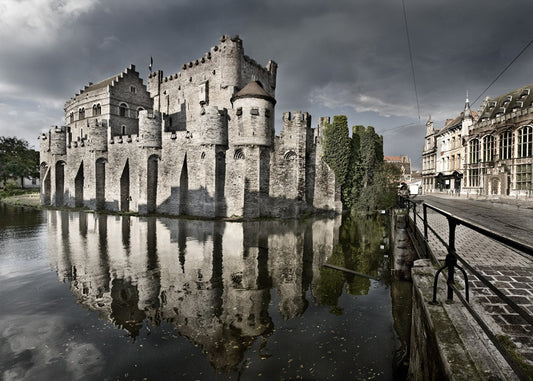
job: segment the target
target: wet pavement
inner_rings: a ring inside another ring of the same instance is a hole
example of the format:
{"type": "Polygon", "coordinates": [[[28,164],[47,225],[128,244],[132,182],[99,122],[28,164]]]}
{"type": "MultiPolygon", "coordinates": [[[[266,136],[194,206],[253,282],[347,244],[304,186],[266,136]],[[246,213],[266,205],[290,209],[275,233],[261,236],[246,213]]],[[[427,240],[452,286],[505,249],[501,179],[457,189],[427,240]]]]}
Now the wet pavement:
{"type": "MultiPolygon", "coordinates": [[[[529,255],[497,242],[460,224],[456,229],[456,253],[514,302],[533,316],[533,258],[529,255]]],[[[414,197],[414,201],[425,203],[446,211],[454,215],[521,242],[533,247],[533,201],[529,202],[510,200],[473,200],[456,197],[427,195],[414,197]]],[[[485,322],[495,334],[508,337],[514,344],[525,362],[533,366],[533,326],[529,324],[472,274],[469,274],[470,296],[472,306],[481,313],[485,322]]],[[[446,242],[448,238],[448,223],[445,217],[428,208],[428,223],[446,242]]],[[[439,260],[443,260],[447,252],[444,246],[431,231],[427,236],[430,248],[439,260]]],[[[444,299],[446,295],[439,295],[439,299],[444,299]]],[[[422,224],[419,220],[418,228],[421,229],[422,224]]],[[[422,216],[422,207],[418,212],[422,216]]]]}

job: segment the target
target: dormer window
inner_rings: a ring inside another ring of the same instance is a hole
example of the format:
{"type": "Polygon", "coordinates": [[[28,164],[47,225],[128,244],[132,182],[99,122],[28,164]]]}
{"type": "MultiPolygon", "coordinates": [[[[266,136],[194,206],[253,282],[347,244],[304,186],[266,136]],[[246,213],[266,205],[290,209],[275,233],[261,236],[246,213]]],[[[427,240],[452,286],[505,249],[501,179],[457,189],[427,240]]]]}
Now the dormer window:
{"type": "Polygon", "coordinates": [[[513,107],[513,108],[512,112],[517,111],[523,107],[523,102],[521,101],[516,101],[513,107]]]}
{"type": "Polygon", "coordinates": [[[524,100],[530,93],[530,89],[524,89],[521,94],[520,97],[521,100],[524,100]]]}
{"type": "Polygon", "coordinates": [[[503,102],[503,106],[507,106],[512,99],[512,96],[507,96],[503,102]]]}

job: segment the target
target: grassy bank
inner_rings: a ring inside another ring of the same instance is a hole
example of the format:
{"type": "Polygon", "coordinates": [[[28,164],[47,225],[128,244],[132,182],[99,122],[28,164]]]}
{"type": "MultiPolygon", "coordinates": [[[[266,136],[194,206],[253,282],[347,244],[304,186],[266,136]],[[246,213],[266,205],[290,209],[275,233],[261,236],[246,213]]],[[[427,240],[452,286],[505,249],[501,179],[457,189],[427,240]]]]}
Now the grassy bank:
{"type": "Polygon", "coordinates": [[[24,190],[26,189],[15,189],[8,191],[0,191],[0,201],[12,205],[27,206],[37,208],[41,208],[40,194],[38,189],[24,190]]]}

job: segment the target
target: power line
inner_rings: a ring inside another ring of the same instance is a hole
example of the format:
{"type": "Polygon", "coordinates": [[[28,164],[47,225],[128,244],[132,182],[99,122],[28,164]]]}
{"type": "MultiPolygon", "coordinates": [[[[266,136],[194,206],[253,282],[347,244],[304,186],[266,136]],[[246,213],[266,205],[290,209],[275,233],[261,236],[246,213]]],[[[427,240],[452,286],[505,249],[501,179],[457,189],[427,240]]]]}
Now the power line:
{"type": "Polygon", "coordinates": [[[418,94],[417,89],[415,73],[413,61],[412,51],[409,33],[406,13],[405,4],[404,0],[402,0],[403,13],[406,33],[408,45],[410,61],[413,80],[414,86],[415,95],[416,99],[418,116],[419,122],[420,120],[420,111],[418,94]]]}
{"type": "Polygon", "coordinates": [[[531,40],[513,59],[497,76],[487,87],[474,101],[472,104],[473,105],[477,102],[482,95],[496,82],[508,69],[525,51],[533,42],[533,40],[531,40]]]}

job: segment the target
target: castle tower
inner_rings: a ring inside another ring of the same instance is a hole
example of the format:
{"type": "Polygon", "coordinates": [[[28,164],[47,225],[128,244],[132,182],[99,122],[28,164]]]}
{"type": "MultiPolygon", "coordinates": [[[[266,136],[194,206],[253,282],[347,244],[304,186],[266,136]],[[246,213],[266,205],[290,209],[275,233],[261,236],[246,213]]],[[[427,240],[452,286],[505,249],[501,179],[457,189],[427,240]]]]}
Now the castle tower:
{"type": "Polygon", "coordinates": [[[201,110],[200,120],[201,128],[200,144],[221,145],[226,146],[228,142],[227,115],[226,109],[219,110],[217,107],[211,106],[204,106],[201,110]]]}
{"type": "Polygon", "coordinates": [[[66,126],[58,127],[56,126],[50,130],[50,153],[53,155],[66,155],[66,126]]]}
{"type": "Polygon", "coordinates": [[[272,146],[275,133],[274,126],[274,106],[277,101],[265,91],[260,83],[256,81],[252,81],[246,85],[243,89],[233,96],[231,100],[235,116],[237,130],[234,139],[233,144],[238,145],[249,145],[272,146]]]}
{"type": "Polygon", "coordinates": [[[163,70],[158,70],[149,74],[147,82],[147,89],[150,94],[150,96],[153,100],[153,111],[161,111],[160,108],[161,103],[160,96],[160,90],[161,84],[163,77],[163,70]]]}
{"type": "Polygon", "coordinates": [[[107,145],[108,135],[107,122],[103,119],[101,123],[96,119],[91,119],[88,124],[89,148],[90,151],[100,151],[104,152],[107,151],[107,145]]]}
{"type": "Polygon", "coordinates": [[[241,58],[243,55],[243,49],[242,40],[237,36],[232,38],[228,35],[224,35],[220,39],[221,60],[220,64],[221,70],[221,87],[224,88],[233,87],[240,88],[241,84],[240,82],[241,72],[241,58]]]}
{"type": "Polygon", "coordinates": [[[147,147],[152,148],[161,148],[162,142],[162,125],[161,112],[155,111],[152,113],[146,110],[141,110],[139,113],[139,146],[145,148],[147,147]]]}

